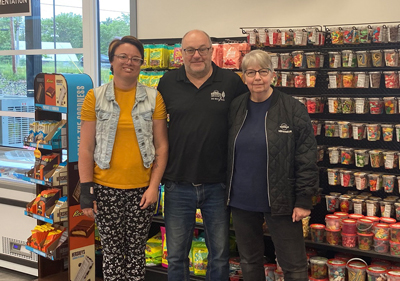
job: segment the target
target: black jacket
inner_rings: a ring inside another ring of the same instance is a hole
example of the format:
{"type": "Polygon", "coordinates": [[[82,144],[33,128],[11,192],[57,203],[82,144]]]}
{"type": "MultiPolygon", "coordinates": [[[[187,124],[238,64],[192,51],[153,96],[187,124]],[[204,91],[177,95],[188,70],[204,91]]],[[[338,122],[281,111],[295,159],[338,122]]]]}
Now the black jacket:
{"type": "MultiPolygon", "coordinates": [[[[266,133],[268,157],[267,169],[268,193],[271,210],[271,215],[292,215],[294,207],[300,207],[306,209],[312,209],[312,204],[311,197],[318,190],[319,176],[317,164],[317,146],[310,118],[304,105],[292,97],[275,89],[273,91],[271,105],[266,118],[266,133]]],[[[230,105],[229,120],[228,158],[227,185],[227,204],[229,204],[232,179],[232,175],[234,168],[234,160],[235,142],[246,117],[247,113],[247,105],[250,94],[249,92],[236,98],[230,105]]]]}

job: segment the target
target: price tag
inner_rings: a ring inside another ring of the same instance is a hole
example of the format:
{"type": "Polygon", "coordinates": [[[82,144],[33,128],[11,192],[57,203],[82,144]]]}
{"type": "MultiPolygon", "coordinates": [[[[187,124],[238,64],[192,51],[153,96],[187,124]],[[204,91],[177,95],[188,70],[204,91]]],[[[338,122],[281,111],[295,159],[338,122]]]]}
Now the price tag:
{"type": "Polygon", "coordinates": [[[286,40],[285,36],[286,32],[281,32],[281,40],[283,46],[284,44],[285,46],[286,42],[285,40],[286,40]]]}
{"type": "Polygon", "coordinates": [[[335,89],[337,88],[337,84],[336,77],[335,75],[329,75],[329,88],[335,89]]]}
{"type": "Polygon", "coordinates": [[[365,73],[360,73],[362,74],[358,74],[357,85],[358,88],[364,88],[365,86],[365,79],[366,81],[365,73]]]}
{"type": "Polygon", "coordinates": [[[287,85],[287,74],[286,73],[282,73],[282,86],[286,87],[287,85]]]}

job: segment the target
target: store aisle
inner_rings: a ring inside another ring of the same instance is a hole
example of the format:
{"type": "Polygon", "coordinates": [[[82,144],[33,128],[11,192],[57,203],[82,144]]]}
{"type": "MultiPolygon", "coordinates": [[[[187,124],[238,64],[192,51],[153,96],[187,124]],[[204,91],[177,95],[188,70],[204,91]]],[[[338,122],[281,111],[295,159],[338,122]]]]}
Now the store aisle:
{"type": "Polygon", "coordinates": [[[0,281],[31,281],[37,279],[37,277],[29,275],[15,271],[0,267],[0,281]]]}

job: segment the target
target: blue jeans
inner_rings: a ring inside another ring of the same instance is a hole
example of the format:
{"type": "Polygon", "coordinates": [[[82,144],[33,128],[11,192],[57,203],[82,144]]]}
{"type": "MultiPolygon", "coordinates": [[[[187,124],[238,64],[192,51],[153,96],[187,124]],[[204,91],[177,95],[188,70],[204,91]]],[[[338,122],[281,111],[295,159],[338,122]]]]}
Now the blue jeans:
{"type": "Polygon", "coordinates": [[[195,214],[197,208],[201,209],[205,233],[206,244],[209,252],[208,257],[208,266],[205,280],[211,281],[225,281],[229,279],[229,212],[225,205],[224,200],[226,186],[222,183],[194,185],[190,183],[180,183],[168,181],[165,184],[165,196],[164,200],[165,208],[165,221],[168,257],[168,280],[175,281],[190,281],[188,256],[191,246],[195,224],[195,214]]]}

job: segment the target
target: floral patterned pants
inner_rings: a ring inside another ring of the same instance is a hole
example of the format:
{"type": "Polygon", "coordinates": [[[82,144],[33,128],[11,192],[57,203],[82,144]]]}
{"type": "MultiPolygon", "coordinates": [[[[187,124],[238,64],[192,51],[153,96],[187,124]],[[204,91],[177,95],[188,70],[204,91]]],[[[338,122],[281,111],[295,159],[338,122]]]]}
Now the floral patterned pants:
{"type": "Polygon", "coordinates": [[[147,188],[123,189],[112,188],[95,184],[95,194],[97,198],[97,213],[95,217],[99,232],[103,249],[103,269],[104,281],[144,280],[145,276],[145,246],[148,236],[154,210],[154,204],[143,210],[140,208],[139,204],[143,194],[147,188]]]}

